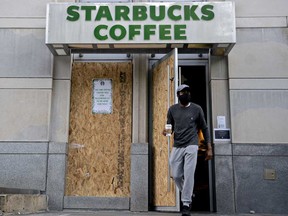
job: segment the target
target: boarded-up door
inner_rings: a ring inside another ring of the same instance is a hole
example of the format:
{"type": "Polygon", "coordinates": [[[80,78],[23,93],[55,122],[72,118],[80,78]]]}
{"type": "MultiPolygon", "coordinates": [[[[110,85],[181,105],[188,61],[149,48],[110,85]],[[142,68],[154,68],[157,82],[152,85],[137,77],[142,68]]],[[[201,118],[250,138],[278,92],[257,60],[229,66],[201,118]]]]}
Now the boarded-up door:
{"type": "Polygon", "coordinates": [[[71,96],[70,119],[69,142],[68,165],[66,180],[66,196],[85,196],[108,197],[128,197],[130,194],[130,152],[131,138],[132,76],[132,64],[128,62],[110,63],[106,62],[90,63],[85,63],[73,63],[72,76],[71,96]],[[109,105],[103,108],[97,110],[97,106],[101,106],[101,104],[109,105]],[[107,95],[101,99],[101,91],[105,91],[107,95]],[[105,84],[106,80],[110,86],[106,89],[105,84]]]}
{"type": "Polygon", "coordinates": [[[177,60],[177,48],[153,65],[153,77],[152,108],[153,116],[152,114],[153,136],[153,158],[152,162],[153,170],[153,192],[152,194],[153,204],[156,209],[163,210],[179,210],[179,201],[177,198],[177,192],[173,181],[170,177],[170,172],[168,160],[172,146],[172,138],[162,136],[162,134],[167,118],[167,112],[170,105],[174,104],[176,99],[175,94],[175,87],[178,83],[177,60]]]}

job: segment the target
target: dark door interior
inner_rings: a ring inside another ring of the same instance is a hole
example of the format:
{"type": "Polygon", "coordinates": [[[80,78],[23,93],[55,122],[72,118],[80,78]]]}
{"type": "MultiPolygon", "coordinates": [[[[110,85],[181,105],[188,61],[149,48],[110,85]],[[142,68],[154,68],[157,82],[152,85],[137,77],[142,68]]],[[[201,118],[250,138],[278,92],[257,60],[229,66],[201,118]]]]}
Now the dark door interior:
{"type": "MultiPolygon", "coordinates": [[[[190,86],[191,90],[191,101],[201,106],[203,110],[206,117],[207,122],[207,111],[206,88],[206,69],[204,65],[197,65],[195,66],[181,66],[181,84],[186,84],[190,86]]],[[[208,163],[205,159],[205,153],[199,150],[198,155],[197,165],[195,175],[195,182],[193,195],[192,200],[192,207],[191,211],[210,211],[209,192],[209,176],[208,163]]]]}

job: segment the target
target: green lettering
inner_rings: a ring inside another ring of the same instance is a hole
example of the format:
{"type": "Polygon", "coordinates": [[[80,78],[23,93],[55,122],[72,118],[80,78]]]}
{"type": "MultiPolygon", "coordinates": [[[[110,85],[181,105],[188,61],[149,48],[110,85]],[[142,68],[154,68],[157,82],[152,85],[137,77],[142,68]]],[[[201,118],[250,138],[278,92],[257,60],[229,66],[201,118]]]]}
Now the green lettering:
{"type": "Polygon", "coordinates": [[[202,14],[203,14],[201,18],[203,20],[209,21],[213,19],[215,15],[214,14],[213,10],[214,6],[212,5],[204,5],[201,9],[202,14]]]}
{"type": "Polygon", "coordinates": [[[130,11],[129,7],[127,6],[115,6],[115,20],[120,21],[118,20],[124,19],[122,20],[130,21],[130,19],[128,15],[130,11]]]}
{"type": "Polygon", "coordinates": [[[96,16],[95,20],[99,21],[103,18],[106,18],[108,22],[109,21],[113,21],[110,11],[108,6],[100,6],[98,10],[97,16],[96,16]]]}
{"type": "Polygon", "coordinates": [[[133,20],[136,21],[143,21],[147,19],[147,8],[144,6],[133,6],[133,20]]]}
{"type": "Polygon", "coordinates": [[[141,25],[129,25],[129,40],[133,40],[136,35],[140,35],[140,33],[141,25]]]}
{"type": "Polygon", "coordinates": [[[124,27],[121,25],[116,25],[112,26],[109,32],[112,39],[117,40],[121,40],[126,36],[127,32],[125,28],[126,27],[124,27]],[[120,34],[118,35],[116,34],[117,28],[119,32],[120,30],[120,34]]]}
{"type": "Polygon", "coordinates": [[[165,19],[165,6],[163,5],[161,5],[158,7],[157,8],[159,8],[158,15],[156,15],[156,11],[156,6],[150,6],[150,15],[151,19],[156,21],[160,21],[165,19]]]}
{"type": "Polygon", "coordinates": [[[186,34],[186,25],[175,25],[174,28],[174,39],[177,40],[185,40],[187,39],[186,34]]]}
{"type": "Polygon", "coordinates": [[[184,20],[190,20],[191,17],[193,21],[194,20],[200,20],[198,16],[196,15],[195,10],[197,9],[198,5],[192,5],[191,7],[187,5],[185,5],[184,8],[184,20]]]}
{"type": "Polygon", "coordinates": [[[102,40],[100,41],[107,40],[108,38],[108,36],[106,35],[101,35],[100,33],[101,29],[107,30],[108,26],[106,25],[98,25],[94,30],[94,35],[97,40],[102,40]]]}
{"type": "Polygon", "coordinates": [[[160,40],[171,40],[171,25],[160,25],[159,28],[159,36],[160,40]]]}
{"type": "Polygon", "coordinates": [[[85,20],[87,21],[91,21],[91,12],[92,10],[96,10],[96,6],[81,6],[81,10],[84,10],[85,12],[85,20]]]}
{"type": "Polygon", "coordinates": [[[77,21],[80,17],[79,12],[78,14],[79,7],[74,5],[72,5],[67,8],[67,12],[68,16],[66,18],[67,20],[72,21],[77,21]]]}
{"type": "Polygon", "coordinates": [[[181,10],[181,6],[179,5],[173,5],[170,7],[169,8],[167,13],[169,18],[172,20],[176,21],[181,20],[181,15],[176,16],[174,13],[174,10],[181,10]]]}
{"type": "Polygon", "coordinates": [[[155,34],[156,25],[144,25],[144,40],[150,40],[150,36],[152,35],[156,35],[155,34]]]}

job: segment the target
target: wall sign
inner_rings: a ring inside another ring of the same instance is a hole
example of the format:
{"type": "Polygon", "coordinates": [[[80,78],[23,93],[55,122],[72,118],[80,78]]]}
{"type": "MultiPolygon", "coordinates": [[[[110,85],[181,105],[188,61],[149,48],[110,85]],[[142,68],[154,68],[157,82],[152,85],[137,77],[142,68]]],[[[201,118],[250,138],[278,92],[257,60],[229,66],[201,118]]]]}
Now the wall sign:
{"type": "Polygon", "coordinates": [[[231,140],[230,135],[230,129],[226,128],[225,129],[223,128],[218,128],[216,129],[215,127],[214,132],[214,141],[229,141],[231,140]]]}
{"type": "Polygon", "coordinates": [[[217,127],[220,128],[224,128],[225,130],[226,126],[226,117],[224,116],[217,116],[217,127]]]}
{"type": "Polygon", "coordinates": [[[173,3],[169,2],[157,3],[142,3],[138,2],[136,3],[53,3],[48,4],[47,11],[46,44],[72,44],[76,45],[83,44],[131,44],[140,43],[144,44],[153,43],[157,44],[182,43],[188,44],[195,43],[236,43],[235,14],[235,7],[233,2],[189,2],[173,3]]]}
{"type": "Polygon", "coordinates": [[[113,110],[113,106],[112,87],[112,80],[110,79],[94,79],[93,82],[93,87],[92,106],[92,113],[95,114],[111,114],[113,110]]]}
{"type": "Polygon", "coordinates": [[[94,36],[97,41],[106,41],[111,40],[120,41],[125,39],[129,41],[139,40],[148,40],[148,41],[154,37],[159,40],[187,40],[187,26],[186,22],[197,21],[209,21],[213,20],[215,15],[213,10],[214,6],[210,4],[200,5],[188,5],[175,4],[171,5],[161,5],[158,7],[155,5],[131,5],[130,7],[127,5],[115,5],[113,8],[106,5],[99,5],[98,7],[95,5],[71,5],[67,7],[67,13],[66,20],[70,22],[76,22],[83,20],[86,22],[95,22],[94,36]],[[167,25],[165,21],[172,22],[167,25]],[[177,21],[182,21],[182,23],[177,24],[177,21]],[[121,24],[127,22],[129,25],[121,24]],[[154,23],[149,22],[154,20],[154,23]]]}

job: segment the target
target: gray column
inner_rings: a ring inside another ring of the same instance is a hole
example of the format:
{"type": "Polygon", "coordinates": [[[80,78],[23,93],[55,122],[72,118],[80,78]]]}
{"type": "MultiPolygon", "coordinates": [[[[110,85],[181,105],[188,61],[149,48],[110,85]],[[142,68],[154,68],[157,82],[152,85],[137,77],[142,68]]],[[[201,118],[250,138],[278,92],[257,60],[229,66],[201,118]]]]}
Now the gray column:
{"type": "Polygon", "coordinates": [[[131,149],[131,175],[130,179],[131,185],[131,191],[130,210],[133,211],[148,211],[148,144],[146,143],[133,143],[131,149]]]}
{"type": "Polygon", "coordinates": [[[67,149],[67,143],[58,143],[50,142],[49,145],[48,161],[47,180],[47,186],[46,193],[48,196],[48,206],[49,210],[63,210],[63,200],[65,191],[66,161],[67,153],[66,155],[67,149]]]}
{"type": "Polygon", "coordinates": [[[148,108],[148,92],[147,88],[148,84],[148,54],[134,54],[133,57],[133,124],[131,154],[131,168],[130,187],[131,191],[130,200],[130,211],[148,211],[148,154],[148,108]]]}
{"type": "Polygon", "coordinates": [[[48,208],[51,210],[63,210],[64,205],[63,201],[65,192],[66,162],[67,158],[67,145],[68,141],[70,100],[70,91],[71,69],[71,61],[70,56],[61,57],[54,57],[53,66],[53,90],[51,106],[50,134],[50,138],[48,154],[47,179],[47,184],[46,193],[49,199],[48,202],[48,208]]]}
{"type": "Polygon", "coordinates": [[[148,139],[148,108],[147,110],[148,104],[148,88],[147,90],[148,82],[148,54],[133,54],[133,124],[132,139],[132,143],[146,143],[148,139]]]}
{"type": "Polygon", "coordinates": [[[231,143],[216,143],[215,146],[214,158],[215,160],[215,176],[216,198],[216,211],[219,213],[231,214],[235,213],[235,184],[233,174],[233,164],[232,147],[231,143]]]}

